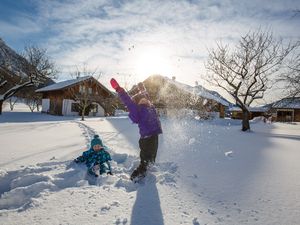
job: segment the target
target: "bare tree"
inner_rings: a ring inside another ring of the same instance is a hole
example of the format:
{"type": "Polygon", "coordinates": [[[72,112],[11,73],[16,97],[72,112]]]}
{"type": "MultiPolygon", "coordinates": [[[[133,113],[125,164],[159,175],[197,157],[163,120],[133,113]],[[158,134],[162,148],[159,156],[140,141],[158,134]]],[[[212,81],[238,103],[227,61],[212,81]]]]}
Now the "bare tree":
{"type": "Polygon", "coordinates": [[[255,100],[263,98],[266,90],[270,88],[272,84],[271,79],[279,73],[282,68],[283,61],[295,46],[290,44],[288,46],[284,47],[282,40],[276,40],[271,33],[260,31],[250,32],[243,36],[241,38],[237,45],[233,48],[218,43],[216,48],[209,50],[209,57],[206,66],[210,76],[208,81],[227,91],[235,100],[237,105],[243,111],[242,131],[250,130],[249,117],[250,116],[249,107],[255,100]]]}
{"type": "Polygon", "coordinates": [[[36,108],[36,103],[35,99],[27,98],[25,99],[25,103],[29,108],[32,113],[36,108]]]}
{"type": "Polygon", "coordinates": [[[24,63],[22,68],[23,70],[26,74],[30,74],[34,79],[35,83],[41,84],[42,83],[46,81],[50,78],[54,79],[55,77],[56,79],[57,72],[58,72],[54,63],[49,57],[47,54],[47,50],[33,45],[29,46],[26,46],[25,49],[24,53],[22,55],[27,61],[29,63],[24,63]]]}
{"type": "Polygon", "coordinates": [[[292,55],[289,58],[286,63],[286,69],[281,75],[278,80],[280,82],[284,82],[285,86],[285,90],[287,97],[292,97],[292,98],[300,96],[300,41],[298,41],[292,55]]]}
{"type": "Polygon", "coordinates": [[[18,101],[19,100],[16,96],[15,98],[11,97],[9,100],[10,108],[11,111],[13,111],[15,105],[18,101]]]}
{"type": "Polygon", "coordinates": [[[72,100],[76,102],[78,107],[78,110],[81,116],[81,120],[83,121],[85,117],[86,111],[87,113],[92,106],[92,103],[96,101],[99,96],[95,96],[95,92],[94,94],[93,91],[92,85],[93,83],[91,78],[93,77],[97,80],[99,79],[102,74],[102,73],[97,71],[97,69],[93,70],[89,69],[85,63],[84,65],[80,66],[76,66],[76,67],[75,71],[71,73],[71,77],[78,79],[83,79],[81,82],[78,91],[76,88],[72,88],[68,90],[70,97],[71,95],[72,100]],[[88,79],[84,79],[85,77],[88,79]]]}
{"type": "Polygon", "coordinates": [[[32,86],[34,83],[32,79],[23,77],[16,77],[14,73],[7,68],[7,67],[0,65],[0,72],[2,75],[0,78],[0,92],[1,90],[0,99],[0,116],[2,113],[2,108],[3,102],[7,99],[11,98],[13,96],[20,90],[23,88],[32,86]],[[12,82],[8,82],[11,81],[12,79],[12,82]]]}
{"type": "MultiPolygon", "coordinates": [[[[23,57],[19,56],[15,62],[14,68],[15,67],[19,68],[17,72],[11,69],[12,66],[5,62],[1,63],[0,68],[0,86],[1,90],[0,99],[0,114],[2,114],[2,105],[5,100],[15,95],[19,91],[26,87],[37,86],[48,80],[46,79],[54,78],[57,72],[54,64],[48,57],[45,49],[39,48],[35,46],[29,46],[25,48],[25,52],[23,53],[23,57]]],[[[1,49],[5,54],[7,53],[6,49],[1,49]]]]}
{"type": "Polygon", "coordinates": [[[32,113],[35,109],[38,111],[42,101],[42,94],[40,93],[36,93],[35,90],[37,89],[30,87],[29,87],[21,90],[18,94],[18,96],[20,96],[24,99],[24,103],[28,106],[32,113]]]}

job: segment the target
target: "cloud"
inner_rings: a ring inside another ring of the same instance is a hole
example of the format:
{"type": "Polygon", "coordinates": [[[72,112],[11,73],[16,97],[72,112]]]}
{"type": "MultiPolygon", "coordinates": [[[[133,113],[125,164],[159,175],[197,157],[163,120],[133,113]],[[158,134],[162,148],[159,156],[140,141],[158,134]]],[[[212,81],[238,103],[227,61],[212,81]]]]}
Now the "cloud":
{"type": "Polygon", "coordinates": [[[26,35],[34,33],[37,33],[42,31],[42,28],[37,24],[33,21],[28,19],[20,18],[16,20],[11,22],[1,21],[0,22],[1,31],[2,35],[9,36],[13,36],[26,35]]]}
{"type": "MultiPolygon", "coordinates": [[[[200,0],[178,1],[172,0],[134,1],[112,0],[114,1],[76,0],[54,1],[47,0],[35,2],[38,11],[36,21],[28,26],[28,33],[33,32],[48,33],[40,40],[63,70],[63,73],[67,73],[71,66],[82,63],[88,63],[91,67],[100,68],[109,78],[113,74],[120,74],[120,76],[137,76],[134,64],[148,48],[160,49],[172,67],[172,74],[162,74],[168,76],[176,76],[178,80],[193,85],[196,80],[200,80],[205,71],[203,64],[207,56],[207,48],[215,46],[216,40],[221,40],[226,43],[235,43],[240,37],[251,29],[272,29],[275,35],[287,38],[299,38],[299,16],[293,17],[295,9],[299,8],[299,1],[261,1],[257,0],[249,1],[227,0],[220,1],[214,0],[200,0]]],[[[19,27],[10,26],[11,32],[19,27]]],[[[142,75],[135,79],[143,79],[142,75]]]]}

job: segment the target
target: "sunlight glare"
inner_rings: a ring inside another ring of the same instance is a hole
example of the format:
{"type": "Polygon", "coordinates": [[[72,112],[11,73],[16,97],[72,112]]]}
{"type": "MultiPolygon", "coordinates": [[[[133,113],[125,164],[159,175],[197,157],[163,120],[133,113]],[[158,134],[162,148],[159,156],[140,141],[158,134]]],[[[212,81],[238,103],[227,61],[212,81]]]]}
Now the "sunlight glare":
{"type": "Polygon", "coordinates": [[[168,76],[172,75],[172,67],[171,63],[170,56],[166,50],[165,49],[151,48],[145,48],[141,53],[137,55],[137,59],[135,63],[135,67],[136,75],[142,79],[144,79],[151,75],[155,74],[159,74],[164,76],[168,76]]]}

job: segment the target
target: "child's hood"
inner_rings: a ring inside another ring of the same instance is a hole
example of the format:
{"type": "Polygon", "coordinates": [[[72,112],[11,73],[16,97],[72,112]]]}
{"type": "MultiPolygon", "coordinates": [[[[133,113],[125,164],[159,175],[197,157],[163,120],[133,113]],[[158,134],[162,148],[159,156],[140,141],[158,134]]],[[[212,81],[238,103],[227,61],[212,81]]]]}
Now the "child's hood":
{"type": "Polygon", "coordinates": [[[96,145],[104,146],[103,145],[103,143],[99,136],[100,135],[94,135],[94,137],[91,141],[91,148],[92,148],[96,145]]]}

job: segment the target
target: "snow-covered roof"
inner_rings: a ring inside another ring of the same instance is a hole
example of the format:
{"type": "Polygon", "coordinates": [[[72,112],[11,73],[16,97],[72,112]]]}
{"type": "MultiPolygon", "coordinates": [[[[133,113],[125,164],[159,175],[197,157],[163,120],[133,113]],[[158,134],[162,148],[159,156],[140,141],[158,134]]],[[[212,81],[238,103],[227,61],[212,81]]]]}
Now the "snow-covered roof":
{"type": "Polygon", "coordinates": [[[225,106],[229,106],[230,104],[231,103],[224,98],[218,93],[214,91],[210,91],[203,87],[199,85],[193,88],[196,89],[196,94],[204,98],[210,99],[220,103],[225,106]]]}
{"type": "Polygon", "coordinates": [[[249,110],[251,112],[266,112],[270,109],[267,107],[261,106],[263,107],[250,107],[249,110]]]}
{"type": "Polygon", "coordinates": [[[272,104],[272,108],[285,108],[300,109],[300,97],[297,97],[293,98],[286,98],[278,101],[272,104]]]}
{"type": "MultiPolygon", "coordinates": [[[[265,106],[262,106],[258,107],[250,107],[247,109],[251,112],[267,112],[269,109],[270,108],[265,106]]],[[[230,107],[229,110],[230,112],[235,111],[242,111],[240,107],[236,106],[232,106],[234,107],[230,107]]]]}
{"type": "Polygon", "coordinates": [[[60,90],[73,85],[83,81],[91,78],[91,76],[84,76],[86,77],[81,77],[76,79],[68,80],[56,83],[42,88],[36,90],[36,92],[44,92],[49,91],[60,90]]]}
{"type": "Polygon", "coordinates": [[[173,84],[182,89],[192,94],[197,95],[204,98],[216,101],[216,102],[220,103],[225,106],[229,106],[230,104],[231,103],[224,98],[218,93],[214,91],[209,90],[200,85],[193,87],[189,85],[181,83],[175,80],[165,77],[168,82],[173,84]]]}

